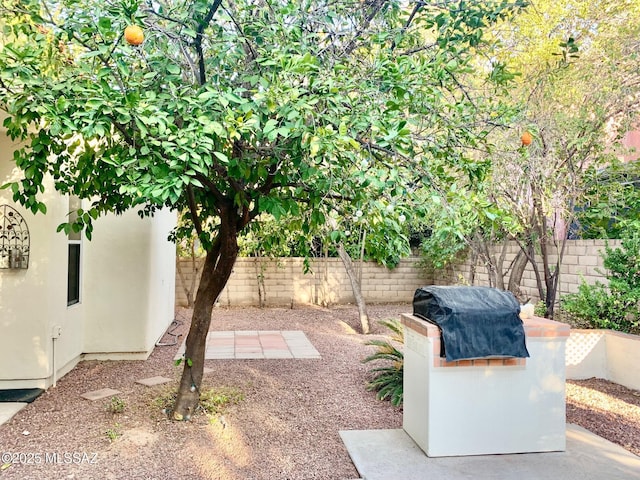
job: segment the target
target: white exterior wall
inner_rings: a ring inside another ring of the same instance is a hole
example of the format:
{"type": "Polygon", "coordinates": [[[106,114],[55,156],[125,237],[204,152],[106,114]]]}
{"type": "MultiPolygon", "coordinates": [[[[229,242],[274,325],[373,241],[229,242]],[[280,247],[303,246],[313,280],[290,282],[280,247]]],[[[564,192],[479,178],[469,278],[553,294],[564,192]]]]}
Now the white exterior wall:
{"type": "MultiPolygon", "coordinates": [[[[56,364],[58,370],[69,363],[74,364],[74,359],[81,353],[82,337],[82,313],[80,308],[67,312],[66,298],[67,280],[67,241],[64,235],[55,233],[56,227],[65,219],[67,199],[54,193],[46,193],[41,197],[48,205],[48,215],[35,215],[12,202],[10,190],[0,190],[0,204],[9,204],[23,216],[28,226],[30,235],[30,249],[29,268],[17,270],[0,269],[0,384],[1,388],[44,387],[53,374],[53,342],[51,334],[53,325],[61,326],[65,334],[57,341],[56,364]]],[[[19,173],[11,161],[14,146],[8,138],[0,134],[0,184],[19,179],[19,173]]]]}
{"type": "Polygon", "coordinates": [[[607,352],[607,367],[608,375],[607,379],[611,381],[635,390],[640,390],[640,362],[640,337],[636,335],[630,335],[618,332],[609,332],[606,336],[607,352]]]}
{"type": "Polygon", "coordinates": [[[147,236],[148,226],[135,217],[135,212],[128,212],[120,217],[109,215],[96,222],[91,242],[83,241],[83,251],[82,268],[83,276],[81,300],[90,319],[85,328],[84,345],[86,353],[107,353],[110,345],[116,345],[119,352],[134,352],[144,350],[144,332],[146,315],[146,303],[138,301],[148,295],[148,286],[145,281],[148,275],[148,260],[144,250],[144,240],[147,236]],[[117,224],[118,220],[128,227],[121,234],[117,224]]]}
{"type": "Polygon", "coordinates": [[[572,330],[567,345],[567,354],[566,358],[567,370],[567,378],[571,379],[602,378],[619,384],[631,389],[640,390],[640,369],[636,367],[640,362],[640,336],[627,334],[610,330],[572,330]]]}
{"type": "Polygon", "coordinates": [[[155,344],[162,336],[175,317],[176,245],[168,240],[169,234],[177,223],[177,213],[168,210],[164,210],[155,215],[150,234],[149,251],[149,259],[150,265],[148,278],[149,290],[147,324],[146,350],[150,353],[155,344]]]}
{"type": "Polygon", "coordinates": [[[110,215],[96,222],[92,240],[83,242],[83,303],[87,316],[84,339],[84,352],[91,358],[122,358],[122,353],[144,358],[149,354],[155,343],[174,318],[175,246],[167,240],[170,229],[175,225],[175,213],[161,212],[155,217],[154,222],[140,219],[135,211],[130,211],[120,216],[110,215]]]}
{"type": "Polygon", "coordinates": [[[572,330],[566,346],[566,364],[567,368],[566,373],[568,379],[585,379],[594,377],[601,378],[607,378],[607,347],[606,330],[577,330],[572,330]]]}
{"type": "MultiPolygon", "coordinates": [[[[0,269],[0,389],[23,388],[46,388],[76,365],[88,353],[114,358],[146,358],[156,342],[173,319],[175,282],[175,246],[167,240],[168,233],[175,224],[176,215],[167,211],[160,212],[153,220],[140,220],[134,211],[121,216],[110,215],[96,221],[92,242],[83,239],[81,257],[81,302],[67,307],[67,271],[68,243],[66,235],[56,232],[57,225],[66,221],[68,210],[68,198],[55,193],[50,181],[47,190],[40,198],[47,204],[47,215],[34,215],[12,201],[11,189],[0,190],[0,204],[12,205],[24,218],[30,231],[30,256],[28,269],[0,269]],[[54,326],[60,328],[60,338],[53,339],[54,326]]],[[[19,179],[20,172],[13,166],[12,157],[15,146],[0,127],[0,184],[19,179]]]]}

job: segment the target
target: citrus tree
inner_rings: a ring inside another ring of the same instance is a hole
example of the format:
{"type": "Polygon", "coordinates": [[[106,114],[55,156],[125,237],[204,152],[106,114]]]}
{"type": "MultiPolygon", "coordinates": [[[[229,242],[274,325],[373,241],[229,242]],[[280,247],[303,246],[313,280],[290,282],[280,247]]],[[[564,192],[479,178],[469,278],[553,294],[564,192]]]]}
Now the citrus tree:
{"type": "Polygon", "coordinates": [[[472,75],[500,82],[500,72],[489,64],[475,72],[471,60],[483,49],[483,28],[523,6],[521,1],[454,2],[436,3],[372,0],[357,2],[342,0],[123,0],[107,2],[94,0],[0,0],[3,35],[0,50],[0,105],[9,115],[5,125],[10,136],[23,142],[13,158],[25,177],[10,187],[16,200],[35,212],[47,210],[39,198],[45,176],[52,176],[57,190],[91,200],[91,206],[63,229],[83,229],[90,238],[93,223],[102,213],[138,209],[144,217],[164,207],[186,211],[186,225],[176,230],[176,238],[194,229],[206,254],[186,344],[185,361],[173,418],[188,419],[197,405],[213,305],[228,280],[238,252],[238,236],[263,212],[278,218],[302,213],[301,232],[314,231],[340,203],[358,210],[378,191],[396,189],[395,195],[429,177],[432,159],[465,166],[469,161],[461,147],[479,145],[484,138],[483,119],[497,116],[491,99],[478,103],[465,88],[464,79],[472,75]]]}
{"type": "MultiPolygon", "coordinates": [[[[626,0],[585,2],[570,0],[560,2],[538,1],[512,24],[504,24],[497,32],[507,46],[499,56],[522,72],[518,87],[511,90],[523,104],[523,114],[519,122],[520,132],[529,130],[532,135],[517,150],[517,135],[511,138],[511,151],[505,149],[493,156],[495,166],[493,184],[496,202],[516,219],[519,229],[514,237],[520,244],[522,253],[532,267],[537,281],[539,296],[545,303],[547,316],[552,317],[556,303],[560,271],[570,227],[574,222],[580,209],[589,204],[588,193],[601,169],[614,162],[621,136],[637,122],[640,73],[637,60],[640,11],[640,5],[626,0]]],[[[600,192],[615,193],[617,185],[600,182],[600,192]]]]}
{"type": "Polygon", "coordinates": [[[575,218],[582,217],[587,224],[609,224],[613,213],[629,211],[635,195],[633,168],[614,168],[622,134],[637,125],[640,76],[637,39],[640,32],[640,4],[625,0],[584,2],[580,0],[534,0],[527,9],[515,18],[494,25],[490,32],[499,44],[494,56],[519,74],[506,94],[514,108],[510,129],[494,130],[491,139],[493,150],[479,157],[490,160],[491,168],[481,181],[463,184],[455,177],[442,183],[441,208],[432,210],[434,232],[425,245],[433,252],[447,254],[434,257],[441,265],[465,248],[485,266],[494,285],[508,288],[518,294],[521,277],[527,264],[531,266],[536,279],[538,295],[546,304],[546,316],[553,316],[566,242],[575,218]],[[504,264],[504,250],[493,246],[514,239],[521,248],[516,260],[508,265],[504,264]]]}

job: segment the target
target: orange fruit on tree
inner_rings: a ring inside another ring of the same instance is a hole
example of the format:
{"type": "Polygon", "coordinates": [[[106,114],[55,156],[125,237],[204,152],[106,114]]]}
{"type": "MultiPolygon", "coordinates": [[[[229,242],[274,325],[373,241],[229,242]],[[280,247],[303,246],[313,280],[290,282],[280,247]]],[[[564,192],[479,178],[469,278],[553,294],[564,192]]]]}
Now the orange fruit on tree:
{"type": "Polygon", "coordinates": [[[531,133],[527,131],[525,131],[521,136],[521,141],[523,146],[527,146],[531,144],[533,139],[533,137],[531,133]]]}
{"type": "Polygon", "coordinates": [[[125,28],[124,33],[125,40],[131,45],[137,46],[141,44],[144,40],[144,34],[142,28],[136,25],[130,25],[125,28]]]}

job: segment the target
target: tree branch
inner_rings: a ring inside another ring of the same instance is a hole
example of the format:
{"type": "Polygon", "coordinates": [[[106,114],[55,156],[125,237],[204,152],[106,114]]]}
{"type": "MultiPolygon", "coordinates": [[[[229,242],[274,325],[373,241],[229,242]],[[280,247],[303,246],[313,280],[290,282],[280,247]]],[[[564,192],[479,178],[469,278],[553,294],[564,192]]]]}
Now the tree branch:
{"type": "Polygon", "coordinates": [[[235,18],[228,9],[223,6],[224,11],[231,19],[236,29],[240,35],[244,40],[245,47],[249,50],[248,55],[252,61],[258,57],[257,53],[253,47],[249,42],[241,27],[238,23],[235,18]]]}
{"type": "MultiPolygon", "coordinates": [[[[401,30],[400,34],[404,34],[409,27],[415,16],[423,5],[422,2],[417,2],[415,6],[405,24],[401,30]]],[[[391,47],[391,51],[395,50],[396,46],[396,42],[394,38],[391,47]]]]}
{"type": "Polygon", "coordinates": [[[194,193],[192,185],[187,185],[187,194],[188,204],[194,226],[199,237],[203,232],[202,228],[202,224],[198,215],[197,207],[194,193]]]}
{"type": "Polygon", "coordinates": [[[402,56],[407,56],[427,50],[433,49],[433,48],[437,47],[437,42],[436,44],[435,42],[430,44],[421,46],[422,47],[416,47],[410,50],[406,50],[402,52],[398,53],[402,56]]]}
{"type": "Polygon", "coordinates": [[[202,42],[204,38],[203,34],[205,29],[210,23],[223,0],[214,0],[214,1],[209,8],[209,10],[203,19],[199,24],[196,30],[196,37],[194,42],[194,46],[197,54],[198,68],[199,72],[198,81],[200,85],[204,85],[206,81],[205,61],[202,46],[202,42]]]}
{"type": "Polygon", "coordinates": [[[182,21],[165,15],[158,12],[153,8],[153,2],[148,0],[147,0],[146,4],[147,2],[148,11],[158,17],[173,23],[175,23],[185,28],[189,28],[189,25],[182,21]]]}
{"type": "Polygon", "coordinates": [[[351,54],[356,47],[356,43],[357,41],[369,26],[371,22],[383,7],[387,0],[371,0],[372,5],[370,6],[372,7],[362,24],[353,37],[346,46],[344,50],[345,55],[351,54]]]}
{"type": "Polygon", "coordinates": [[[199,181],[208,188],[218,202],[222,202],[225,198],[223,194],[217,187],[210,179],[203,175],[198,173],[195,177],[199,181]]]}
{"type": "Polygon", "coordinates": [[[110,118],[112,123],[116,128],[123,136],[127,144],[131,146],[135,146],[135,141],[124,126],[118,122],[117,122],[113,116],[109,115],[108,118],[110,118]]]}
{"type": "MultiPolygon", "coordinates": [[[[475,102],[471,97],[466,88],[457,78],[448,68],[444,67],[444,69],[454,81],[455,83],[462,92],[465,97],[474,108],[478,108],[475,102]]],[[[454,96],[455,98],[455,93],[454,96]]]]}

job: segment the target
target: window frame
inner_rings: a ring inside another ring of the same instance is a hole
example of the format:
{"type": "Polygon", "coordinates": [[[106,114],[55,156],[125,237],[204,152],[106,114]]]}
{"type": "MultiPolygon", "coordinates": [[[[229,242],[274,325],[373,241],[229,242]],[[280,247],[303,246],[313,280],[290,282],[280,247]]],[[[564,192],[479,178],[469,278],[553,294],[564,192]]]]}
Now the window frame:
{"type": "MultiPolygon", "coordinates": [[[[71,231],[67,236],[67,307],[82,303],[82,275],[83,249],[82,232],[75,232],[71,231]],[[72,264],[72,246],[77,252],[73,257],[76,265],[72,264]]],[[[78,196],[70,195],[68,202],[69,209],[68,222],[74,222],[77,217],[77,210],[82,207],[82,201],[78,196]]]]}

